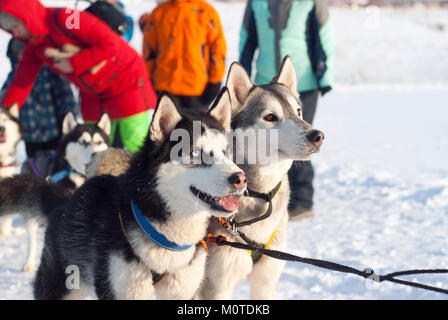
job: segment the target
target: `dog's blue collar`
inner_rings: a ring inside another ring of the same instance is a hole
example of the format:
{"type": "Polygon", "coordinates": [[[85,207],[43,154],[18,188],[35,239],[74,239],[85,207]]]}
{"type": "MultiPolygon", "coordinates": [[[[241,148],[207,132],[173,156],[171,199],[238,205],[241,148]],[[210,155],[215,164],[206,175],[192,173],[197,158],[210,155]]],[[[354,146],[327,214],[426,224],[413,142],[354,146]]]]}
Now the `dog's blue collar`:
{"type": "Polygon", "coordinates": [[[71,168],[69,164],[64,170],[57,172],[49,177],[48,180],[53,183],[56,183],[68,177],[72,172],[78,174],[82,176],[85,176],[74,169],[71,168]]]}
{"type": "Polygon", "coordinates": [[[131,200],[131,206],[133,214],[138,224],[148,238],[157,245],[163,248],[173,251],[183,251],[187,250],[193,246],[191,245],[185,245],[183,246],[179,245],[174,242],[170,241],[162,234],[157,231],[151,224],[147,218],[142,215],[141,211],[135,203],[135,202],[131,200]]]}

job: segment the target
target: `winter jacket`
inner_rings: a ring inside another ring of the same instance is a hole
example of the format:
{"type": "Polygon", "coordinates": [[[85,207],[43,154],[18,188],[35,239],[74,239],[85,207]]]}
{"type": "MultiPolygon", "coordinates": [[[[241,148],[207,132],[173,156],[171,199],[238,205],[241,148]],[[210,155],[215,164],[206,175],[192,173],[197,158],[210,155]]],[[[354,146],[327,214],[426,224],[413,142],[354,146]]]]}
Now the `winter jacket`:
{"type": "Polygon", "coordinates": [[[156,91],[167,91],[174,95],[193,96],[200,96],[208,83],[218,83],[222,81],[225,71],[226,43],[218,14],[212,6],[201,0],[169,0],[159,5],[151,14],[144,15],[140,20],[140,24],[143,28],[144,37],[143,42],[143,55],[150,75],[155,87],[156,91]]]}
{"type": "Polygon", "coordinates": [[[240,61],[250,75],[251,73],[252,62],[256,48],[260,49],[256,65],[257,70],[255,82],[259,84],[269,82],[276,75],[284,56],[288,55],[292,58],[297,74],[298,92],[312,90],[317,88],[324,92],[330,90],[334,85],[333,67],[334,63],[333,50],[333,41],[326,0],[250,0],[247,5],[240,35],[240,61]]]}
{"type": "Polygon", "coordinates": [[[119,119],[135,115],[155,106],[156,98],[143,61],[137,52],[129,46],[125,40],[115,33],[102,21],[88,12],[65,8],[46,8],[37,0],[0,0],[0,9],[25,23],[31,35],[31,39],[27,41],[27,45],[13,81],[1,103],[5,105],[12,105],[15,101],[21,106],[31,90],[33,84],[41,68],[44,64],[57,73],[62,72],[53,67],[53,59],[45,57],[44,50],[49,47],[61,49],[64,44],[70,44],[83,48],[80,52],[69,59],[74,71],[64,75],[79,88],[81,99],[81,111],[85,121],[98,121],[102,112],[108,112],[112,119],[119,119]]]}
{"type": "MultiPolygon", "coordinates": [[[[43,143],[60,138],[63,119],[67,112],[71,111],[76,112],[76,108],[77,104],[69,81],[63,77],[51,71],[47,68],[43,67],[40,72],[30,94],[22,106],[20,110],[19,118],[25,129],[24,141],[31,143],[43,143]]],[[[8,76],[0,94],[1,97],[7,89],[13,78],[19,62],[15,61],[12,64],[12,69],[8,76]]]]}

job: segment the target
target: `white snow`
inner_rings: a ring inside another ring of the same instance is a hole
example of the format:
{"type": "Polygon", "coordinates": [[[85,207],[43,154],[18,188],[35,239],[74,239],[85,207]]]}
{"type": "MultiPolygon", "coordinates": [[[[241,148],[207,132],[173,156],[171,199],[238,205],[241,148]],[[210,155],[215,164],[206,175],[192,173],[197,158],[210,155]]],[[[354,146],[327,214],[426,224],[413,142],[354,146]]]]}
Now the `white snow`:
{"type": "MultiPolygon", "coordinates": [[[[336,89],[320,100],[314,125],[326,133],[323,151],[314,162],[316,170],[315,187],[315,217],[289,224],[288,252],[306,257],[325,259],[362,269],[369,267],[380,273],[419,268],[448,268],[447,232],[448,228],[448,69],[448,10],[433,9],[379,9],[372,7],[366,9],[352,10],[331,7],[330,13],[334,27],[336,47],[336,89]]],[[[278,285],[278,299],[447,299],[444,295],[387,283],[376,284],[351,275],[346,275],[296,263],[287,263],[278,285]]],[[[20,271],[26,255],[26,233],[23,223],[16,218],[12,235],[0,238],[0,299],[32,299],[31,286],[33,275],[20,271]]],[[[220,13],[228,44],[228,64],[237,59],[239,33],[244,7],[243,3],[227,3],[211,1],[220,13]]],[[[408,280],[416,280],[432,285],[448,288],[448,275],[404,276],[408,280]]],[[[128,1],[128,10],[137,20],[141,13],[152,10],[154,1],[128,1]]],[[[249,285],[244,281],[235,291],[234,299],[246,299],[249,295],[249,285]]],[[[4,55],[0,55],[0,82],[4,81],[10,65],[4,55]]],[[[137,27],[132,44],[138,51],[141,47],[141,35],[137,27]]],[[[0,36],[0,48],[5,51],[8,35],[2,32],[0,36]]],[[[43,1],[52,5],[68,5],[68,1],[43,1]]],[[[41,244],[44,230],[40,234],[41,244]]]]}

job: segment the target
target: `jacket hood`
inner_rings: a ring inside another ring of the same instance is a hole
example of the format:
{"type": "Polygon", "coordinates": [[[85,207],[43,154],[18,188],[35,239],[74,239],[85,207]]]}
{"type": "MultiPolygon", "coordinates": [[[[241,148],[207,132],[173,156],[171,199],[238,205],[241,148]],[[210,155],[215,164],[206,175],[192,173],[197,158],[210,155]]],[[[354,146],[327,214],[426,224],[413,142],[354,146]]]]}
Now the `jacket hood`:
{"type": "Polygon", "coordinates": [[[27,27],[30,33],[32,38],[40,38],[45,37],[48,33],[48,29],[46,24],[47,10],[38,0],[0,0],[0,10],[18,19],[24,23],[27,27]]]}

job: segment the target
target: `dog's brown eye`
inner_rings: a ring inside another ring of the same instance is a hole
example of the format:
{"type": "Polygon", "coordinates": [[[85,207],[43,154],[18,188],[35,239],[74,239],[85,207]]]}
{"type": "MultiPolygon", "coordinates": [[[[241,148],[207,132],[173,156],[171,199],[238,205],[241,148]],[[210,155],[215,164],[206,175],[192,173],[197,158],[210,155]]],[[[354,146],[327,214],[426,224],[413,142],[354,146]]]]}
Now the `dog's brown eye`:
{"type": "Polygon", "coordinates": [[[299,117],[301,118],[302,116],[302,109],[300,108],[298,108],[297,111],[299,117]]]}
{"type": "Polygon", "coordinates": [[[278,119],[276,115],[272,114],[269,114],[267,115],[263,118],[265,121],[272,122],[278,121],[278,119]]]}

